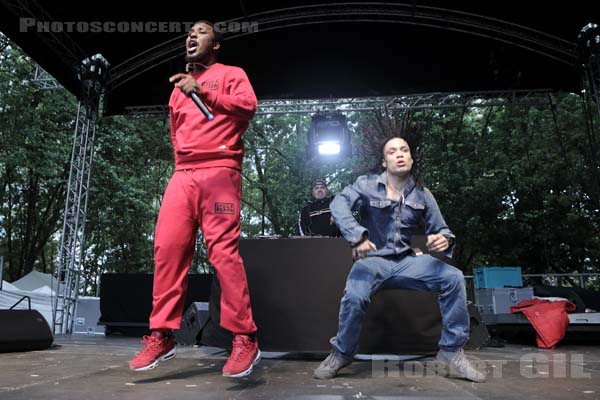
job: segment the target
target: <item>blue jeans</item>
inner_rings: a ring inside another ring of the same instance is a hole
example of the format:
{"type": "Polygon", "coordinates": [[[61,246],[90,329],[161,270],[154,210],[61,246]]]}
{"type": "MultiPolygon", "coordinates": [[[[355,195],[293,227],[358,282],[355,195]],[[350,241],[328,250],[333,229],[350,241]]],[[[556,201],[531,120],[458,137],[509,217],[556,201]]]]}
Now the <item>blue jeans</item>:
{"type": "Polygon", "coordinates": [[[434,291],[439,293],[438,300],[442,317],[442,331],[439,347],[447,351],[457,351],[467,342],[469,334],[469,319],[466,301],[466,292],[463,274],[460,270],[426,254],[417,256],[410,254],[391,257],[368,257],[355,262],[349,274],[340,307],[338,332],[332,343],[335,349],[345,355],[351,356],[356,353],[365,313],[373,295],[381,288],[394,288],[424,291],[434,291]]]}

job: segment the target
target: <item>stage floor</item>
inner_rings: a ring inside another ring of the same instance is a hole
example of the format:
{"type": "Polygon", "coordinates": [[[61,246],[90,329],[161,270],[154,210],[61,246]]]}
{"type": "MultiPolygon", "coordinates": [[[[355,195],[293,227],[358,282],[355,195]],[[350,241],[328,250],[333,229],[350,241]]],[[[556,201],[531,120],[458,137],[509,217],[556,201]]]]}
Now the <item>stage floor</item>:
{"type": "Polygon", "coordinates": [[[486,383],[475,384],[458,378],[440,376],[434,371],[440,367],[429,357],[398,360],[368,360],[356,361],[333,380],[324,381],[313,379],[312,372],[319,364],[319,359],[307,357],[300,358],[280,353],[267,353],[250,378],[232,379],[220,376],[227,355],[221,349],[202,347],[179,347],[177,357],[148,372],[133,372],[128,369],[127,362],[140,349],[139,339],[114,336],[81,336],[57,337],[53,348],[42,351],[0,354],[0,400],[22,399],[89,400],[121,399],[171,399],[302,399],[306,400],[371,399],[513,399],[517,400],[530,399],[600,399],[600,346],[580,345],[563,345],[552,351],[525,345],[507,344],[502,348],[486,348],[466,353],[479,364],[486,367],[489,375],[486,383]]]}

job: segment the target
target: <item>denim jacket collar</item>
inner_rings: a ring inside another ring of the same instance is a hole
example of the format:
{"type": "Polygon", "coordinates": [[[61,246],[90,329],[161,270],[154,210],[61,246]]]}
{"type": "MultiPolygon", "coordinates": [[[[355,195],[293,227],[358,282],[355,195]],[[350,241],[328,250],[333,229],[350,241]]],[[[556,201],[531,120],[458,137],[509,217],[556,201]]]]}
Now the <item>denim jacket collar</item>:
{"type": "MultiPolygon", "coordinates": [[[[415,187],[416,186],[412,177],[413,176],[409,176],[407,184],[403,192],[404,196],[406,197],[415,187]]],[[[378,185],[383,185],[386,190],[387,188],[387,171],[384,170],[378,177],[377,180],[378,185]]]]}

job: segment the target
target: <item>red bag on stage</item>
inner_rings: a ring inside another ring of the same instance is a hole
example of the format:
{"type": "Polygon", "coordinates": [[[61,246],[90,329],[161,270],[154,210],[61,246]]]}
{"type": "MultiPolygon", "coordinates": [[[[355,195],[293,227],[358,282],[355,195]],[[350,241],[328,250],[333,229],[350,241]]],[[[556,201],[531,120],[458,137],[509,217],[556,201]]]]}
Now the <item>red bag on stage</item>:
{"type": "Polygon", "coordinates": [[[556,344],[564,337],[569,321],[567,313],[575,311],[576,307],[572,302],[566,301],[551,301],[535,298],[534,299],[524,300],[517,305],[510,308],[511,313],[523,312],[536,331],[537,337],[537,344],[539,348],[551,349],[555,348],[556,344]]]}

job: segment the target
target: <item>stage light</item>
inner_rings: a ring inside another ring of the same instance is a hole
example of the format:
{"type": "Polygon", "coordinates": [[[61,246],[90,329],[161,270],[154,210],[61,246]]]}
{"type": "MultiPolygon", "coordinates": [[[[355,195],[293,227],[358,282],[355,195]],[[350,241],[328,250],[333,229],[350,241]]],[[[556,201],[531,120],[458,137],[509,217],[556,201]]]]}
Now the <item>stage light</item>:
{"type": "Polygon", "coordinates": [[[327,142],[323,142],[318,144],[318,153],[322,155],[336,155],[340,153],[341,147],[340,142],[328,141],[327,142]]]}
{"type": "Polygon", "coordinates": [[[311,125],[308,134],[307,156],[310,159],[317,155],[323,160],[337,160],[341,158],[351,156],[351,140],[350,133],[348,129],[346,117],[337,111],[335,112],[320,112],[313,115],[311,125]]]}

